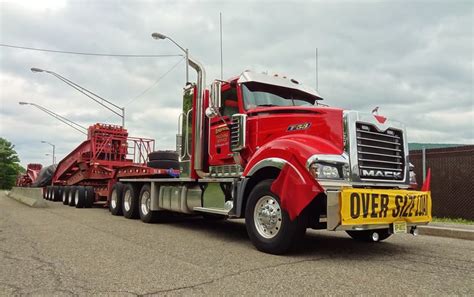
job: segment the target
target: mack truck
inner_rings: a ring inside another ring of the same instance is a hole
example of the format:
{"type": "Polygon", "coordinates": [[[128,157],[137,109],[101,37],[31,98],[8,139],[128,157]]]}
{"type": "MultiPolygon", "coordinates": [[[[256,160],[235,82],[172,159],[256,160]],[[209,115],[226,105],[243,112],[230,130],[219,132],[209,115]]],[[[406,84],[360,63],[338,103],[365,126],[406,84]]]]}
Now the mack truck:
{"type": "MultiPolygon", "coordinates": [[[[417,233],[417,226],[431,222],[431,198],[429,190],[419,191],[410,164],[406,129],[402,123],[380,115],[330,107],[320,103],[323,99],[317,91],[295,80],[282,76],[247,71],[225,81],[216,79],[207,87],[205,68],[195,58],[189,57],[189,66],[196,71],[197,82],[185,85],[182,103],[182,111],[178,118],[178,132],[176,138],[176,151],[154,151],[154,160],[148,160],[148,167],[161,168],[158,174],[132,174],[136,167],[118,174],[99,190],[90,189],[90,195],[107,195],[108,208],[113,215],[123,215],[127,218],[138,218],[147,223],[161,220],[170,212],[203,216],[210,219],[245,219],[245,224],[250,240],[259,251],[275,254],[284,254],[304,235],[307,228],[335,231],[344,231],[355,240],[378,242],[398,233],[417,233]]],[[[85,191],[69,191],[71,206],[85,198],[77,196],[85,191]]]]}

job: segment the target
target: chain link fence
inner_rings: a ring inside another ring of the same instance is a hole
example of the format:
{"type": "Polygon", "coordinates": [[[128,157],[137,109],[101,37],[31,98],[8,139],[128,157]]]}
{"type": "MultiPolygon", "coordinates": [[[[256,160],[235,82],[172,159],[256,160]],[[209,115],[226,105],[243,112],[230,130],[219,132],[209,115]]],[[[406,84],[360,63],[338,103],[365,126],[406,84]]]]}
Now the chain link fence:
{"type": "MultiPolygon", "coordinates": [[[[431,167],[431,182],[432,202],[433,206],[432,210],[433,216],[439,217],[458,218],[462,218],[470,220],[474,220],[474,170],[473,165],[474,149],[474,145],[446,148],[426,149],[426,170],[431,167]]],[[[423,183],[423,161],[422,150],[410,151],[410,162],[414,165],[418,183],[421,187],[423,183]]]]}

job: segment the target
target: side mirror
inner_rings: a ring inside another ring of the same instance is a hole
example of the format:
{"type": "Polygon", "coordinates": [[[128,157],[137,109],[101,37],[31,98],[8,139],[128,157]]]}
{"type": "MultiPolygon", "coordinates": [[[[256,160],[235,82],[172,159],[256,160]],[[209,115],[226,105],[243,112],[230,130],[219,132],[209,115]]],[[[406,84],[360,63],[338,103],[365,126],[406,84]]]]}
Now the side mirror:
{"type": "Polygon", "coordinates": [[[208,117],[210,119],[215,117],[219,114],[218,113],[215,107],[209,106],[211,107],[206,108],[205,113],[206,117],[208,117]]]}
{"type": "Polygon", "coordinates": [[[212,84],[211,87],[211,93],[210,95],[211,99],[210,106],[211,106],[218,109],[219,108],[221,107],[221,94],[222,82],[220,81],[215,80],[212,84]]]}

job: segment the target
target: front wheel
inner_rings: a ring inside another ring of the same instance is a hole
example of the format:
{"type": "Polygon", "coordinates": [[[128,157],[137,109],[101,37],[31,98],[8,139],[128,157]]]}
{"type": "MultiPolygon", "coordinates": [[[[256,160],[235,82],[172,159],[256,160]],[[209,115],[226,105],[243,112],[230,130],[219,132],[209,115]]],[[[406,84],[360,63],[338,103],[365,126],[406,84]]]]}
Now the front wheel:
{"type": "Polygon", "coordinates": [[[252,242],[258,250],[268,253],[275,254],[282,254],[288,251],[292,246],[296,242],[305,234],[306,226],[303,213],[292,221],[286,211],[281,208],[280,203],[280,198],[270,190],[273,180],[264,180],[257,184],[250,194],[247,202],[245,214],[245,221],[248,234],[252,242]]]}
{"type": "Polygon", "coordinates": [[[392,235],[389,231],[389,229],[376,229],[374,230],[350,231],[346,231],[348,235],[354,239],[359,241],[370,242],[377,242],[382,241],[386,239],[392,235]]]}

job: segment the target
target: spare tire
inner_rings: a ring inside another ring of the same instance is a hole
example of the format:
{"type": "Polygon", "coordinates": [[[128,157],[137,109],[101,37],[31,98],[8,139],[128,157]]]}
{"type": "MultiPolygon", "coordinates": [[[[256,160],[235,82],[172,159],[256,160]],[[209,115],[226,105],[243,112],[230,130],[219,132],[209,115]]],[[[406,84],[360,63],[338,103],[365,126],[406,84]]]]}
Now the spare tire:
{"type": "Polygon", "coordinates": [[[163,169],[174,169],[179,170],[179,162],[176,160],[152,160],[147,163],[147,166],[152,168],[163,169]]]}
{"type": "Polygon", "coordinates": [[[173,151],[156,151],[152,152],[148,155],[149,161],[160,160],[166,160],[179,161],[179,156],[177,152],[173,151]]]}

